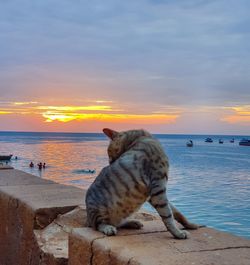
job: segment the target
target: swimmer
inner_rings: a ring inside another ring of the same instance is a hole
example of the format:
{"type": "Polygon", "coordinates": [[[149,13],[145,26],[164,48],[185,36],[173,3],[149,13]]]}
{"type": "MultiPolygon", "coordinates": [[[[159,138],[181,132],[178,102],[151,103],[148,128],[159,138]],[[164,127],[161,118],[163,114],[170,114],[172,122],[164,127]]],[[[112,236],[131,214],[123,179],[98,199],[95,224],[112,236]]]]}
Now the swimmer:
{"type": "Polygon", "coordinates": [[[42,168],[42,163],[41,162],[38,164],[37,165],[40,171],[42,168]]]}

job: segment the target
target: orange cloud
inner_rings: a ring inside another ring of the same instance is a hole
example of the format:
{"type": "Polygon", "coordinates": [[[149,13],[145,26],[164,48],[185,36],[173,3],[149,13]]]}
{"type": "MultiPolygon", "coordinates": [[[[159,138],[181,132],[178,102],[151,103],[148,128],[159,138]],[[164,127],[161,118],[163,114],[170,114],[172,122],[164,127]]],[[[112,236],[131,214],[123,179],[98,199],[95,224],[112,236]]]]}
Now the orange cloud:
{"type": "MultiPolygon", "coordinates": [[[[46,120],[46,122],[52,122],[57,121],[66,123],[72,121],[94,121],[109,122],[120,123],[143,124],[158,124],[171,123],[175,122],[179,115],[176,110],[173,114],[172,108],[170,113],[167,112],[163,113],[162,110],[158,112],[156,111],[147,113],[139,114],[129,113],[129,108],[126,108],[128,112],[122,114],[122,109],[109,105],[91,105],[87,106],[40,106],[34,107],[38,110],[42,110],[41,114],[46,120]],[[119,114],[116,113],[119,112],[119,114]]],[[[102,102],[107,103],[107,101],[102,102]]],[[[101,102],[99,99],[98,102],[101,102]]]]}
{"type": "Polygon", "coordinates": [[[86,113],[88,114],[74,113],[62,113],[64,114],[57,113],[47,112],[43,114],[43,117],[46,118],[46,122],[60,121],[61,122],[68,122],[73,120],[84,121],[82,120],[87,120],[107,122],[121,123],[142,124],[152,124],[171,123],[175,122],[175,120],[179,117],[178,115],[154,114],[143,115],[129,114],[105,114],[101,113],[97,114],[92,114],[86,113]]]}
{"type": "Polygon", "coordinates": [[[171,115],[163,114],[137,114],[139,115],[133,114],[112,114],[110,115],[102,115],[98,117],[95,117],[99,120],[101,120],[107,122],[123,123],[140,124],[158,124],[171,123],[175,122],[179,115],[169,114],[171,115]]]}
{"type": "Polygon", "coordinates": [[[245,116],[250,116],[250,105],[244,105],[246,106],[241,106],[233,107],[232,109],[240,115],[245,116]]]}
{"type": "Polygon", "coordinates": [[[250,105],[246,105],[242,106],[238,106],[226,108],[232,111],[232,114],[228,115],[221,119],[222,121],[227,122],[233,124],[237,124],[235,123],[242,124],[246,124],[250,125],[250,105]]]}
{"type": "Polygon", "coordinates": [[[34,101],[30,101],[28,102],[14,102],[11,104],[15,105],[19,105],[17,106],[22,105],[28,105],[35,104],[39,103],[34,101]]]}
{"type": "Polygon", "coordinates": [[[92,106],[39,106],[35,108],[37,109],[44,110],[48,110],[65,111],[81,111],[85,110],[90,111],[114,111],[111,106],[101,105],[94,105],[92,106]]]}
{"type": "Polygon", "coordinates": [[[250,116],[244,116],[233,115],[226,117],[221,120],[229,123],[246,123],[250,124],[250,116]]]}
{"type": "Polygon", "coordinates": [[[144,113],[140,113],[135,106],[123,106],[126,111],[125,111],[116,104],[111,101],[107,105],[108,101],[97,100],[96,104],[83,106],[65,105],[56,106],[44,105],[39,105],[36,101],[24,102],[10,102],[8,106],[0,110],[0,114],[7,114],[12,113],[18,115],[22,114],[25,115],[34,115],[45,118],[45,123],[60,122],[65,123],[73,121],[83,121],[106,122],[125,124],[125,123],[130,124],[165,124],[174,123],[180,115],[182,111],[174,107],[167,107],[157,106],[151,107],[151,111],[146,112],[145,109],[138,107],[138,109],[144,113]]]}
{"type": "Polygon", "coordinates": [[[9,111],[4,111],[0,110],[0,115],[11,114],[13,112],[9,111]]]}

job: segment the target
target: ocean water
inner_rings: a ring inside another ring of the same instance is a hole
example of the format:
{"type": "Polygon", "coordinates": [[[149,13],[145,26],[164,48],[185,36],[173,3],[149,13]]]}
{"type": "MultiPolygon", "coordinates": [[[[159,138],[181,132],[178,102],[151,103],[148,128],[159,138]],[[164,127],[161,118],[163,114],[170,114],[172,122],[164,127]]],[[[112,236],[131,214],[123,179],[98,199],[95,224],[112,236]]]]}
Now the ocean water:
{"type": "MultiPolygon", "coordinates": [[[[250,147],[239,146],[238,142],[243,136],[210,136],[214,139],[214,143],[205,143],[204,139],[209,136],[190,135],[156,135],[163,146],[170,160],[170,175],[168,185],[168,197],[191,221],[199,223],[241,236],[250,238],[250,147]],[[190,148],[186,147],[186,141],[190,139],[194,140],[194,147],[190,148]],[[220,138],[224,139],[224,144],[217,143],[220,138]],[[233,137],[235,138],[235,144],[228,141],[233,137]]],[[[82,188],[87,188],[92,182],[102,168],[108,164],[106,149],[108,144],[107,138],[101,134],[52,133],[34,133],[0,132],[0,154],[12,154],[19,159],[12,159],[10,163],[14,168],[22,170],[42,178],[50,179],[63,184],[72,185],[82,188]],[[46,168],[40,171],[36,165],[40,162],[46,162],[46,168]],[[28,168],[31,161],[35,164],[35,168],[28,168]],[[88,171],[94,169],[94,174],[88,171]]],[[[146,209],[152,210],[149,205],[145,204],[146,209]]]]}

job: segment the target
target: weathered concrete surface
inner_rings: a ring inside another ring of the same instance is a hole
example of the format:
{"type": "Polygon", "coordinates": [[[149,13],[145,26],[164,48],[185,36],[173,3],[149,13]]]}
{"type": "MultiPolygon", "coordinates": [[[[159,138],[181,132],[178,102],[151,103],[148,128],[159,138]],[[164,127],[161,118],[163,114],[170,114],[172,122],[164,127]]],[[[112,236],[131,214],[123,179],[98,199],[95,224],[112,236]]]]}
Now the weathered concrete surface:
{"type": "Polygon", "coordinates": [[[158,221],[149,221],[144,223],[144,229],[139,231],[120,230],[117,236],[107,237],[100,233],[88,228],[83,228],[73,229],[69,239],[69,265],[91,264],[92,265],[121,265],[125,264],[136,265],[140,264],[147,265],[167,265],[200,264],[209,265],[213,264],[224,265],[233,265],[237,264],[246,265],[250,265],[250,241],[226,233],[220,232],[210,228],[202,228],[196,231],[191,231],[191,238],[187,240],[176,240],[164,228],[158,221]]]}
{"type": "Polygon", "coordinates": [[[63,185],[51,183],[50,182],[47,184],[37,184],[13,186],[0,186],[0,191],[4,193],[18,201],[28,206],[35,214],[35,223],[34,221],[35,228],[42,228],[46,226],[54,220],[58,214],[62,214],[71,210],[81,203],[82,205],[84,199],[83,194],[84,194],[83,190],[70,186],[63,185]]]}
{"type": "Polygon", "coordinates": [[[86,215],[86,208],[83,204],[85,191],[72,187],[58,184],[12,169],[0,170],[0,207],[1,211],[0,232],[0,265],[83,265],[87,264],[110,265],[121,265],[125,264],[136,265],[140,264],[147,265],[178,265],[191,264],[250,265],[250,241],[208,228],[202,228],[197,231],[191,231],[191,238],[187,240],[176,240],[166,231],[165,227],[159,218],[146,212],[141,212],[135,215],[136,219],[143,221],[144,228],[140,230],[119,230],[118,235],[113,237],[107,237],[100,233],[85,227],[86,215]],[[83,207],[75,207],[81,205],[83,207]]]}
{"type": "MultiPolygon", "coordinates": [[[[69,212],[62,215],[58,215],[58,216],[53,222],[43,229],[34,231],[38,245],[44,256],[52,257],[56,260],[60,259],[61,260],[68,260],[68,238],[73,228],[82,228],[86,226],[86,222],[87,216],[86,211],[86,207],[80,206],[69,212]]],[[[134,216],[139,220],[158,220],[155,216],[142,211],[141,211],[134,216]]],[[[163,226],[152,227],[152,222],[146,225],[147,229],[151,229],[153,231],[158,231],[165,230],[163,226]]],[[[133,231],[131,230],[126,233],[133,233],[133,231]]],[[[121,235],[124,231],[121,231],[121,235]]]]}
{"type": "Polygon", "coordinates": [[[59,216],[50,224],[45,228],[41,230],[36,230],[34,231],[38,245],[43,254],[52,256],[56,259],[61,259],[68,260],[68,236],[72,229],[75,228],[84,227],[86,223],[86,211],[85,207],[78,207],[73,210],[65,214],[59,216]]]}
{"type": "Polygon", "coordinates": [[[27,185],[46,184],[55,184],[55,182],[48,180],[43,179],[30,174],[28,174],[22,171],[18,170],[0,170],[0,186],[14,186],[27,185]]]}
{"type": "Polygon", "coordinates": [[[0,207],[1,211],[0,234],[0,265],[42,264],[63,264],[66,262],[58,263],[58,260],[53,263],[53,258],[49,258],[41,253],[39,255],[39,247],[36,241],[33,230],[43,228],[53,221],[58,215],[68,212],[84,202],[84,191],[74,187],[57,184],[51,181],[42,179],[11,168],[10,170],[0,170],[0,207]]]}
{"type": "Polygon", "coordinates": [[[0,170],[11,169],[12,169],[14,168],[10,166],[1,162],[0,163],[0,170]]]}

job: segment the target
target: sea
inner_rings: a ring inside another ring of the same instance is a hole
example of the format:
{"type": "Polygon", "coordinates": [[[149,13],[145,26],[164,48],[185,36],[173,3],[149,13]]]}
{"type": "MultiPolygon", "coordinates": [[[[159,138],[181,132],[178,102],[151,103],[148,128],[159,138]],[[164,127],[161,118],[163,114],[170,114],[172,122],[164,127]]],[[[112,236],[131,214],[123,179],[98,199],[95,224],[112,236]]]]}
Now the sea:
{"type": "MultiPolygon", "coordinates": [[[[169,200],[193,222],[198,223],[250,239],[250,147],[244,146],[239,146],[239,141],[246,136],[204,135],[176,135],[163,134],[155,136],[161,143],[170,160],[170,171],[167,191],[169,200]],[[186,141],[193,139],[194,147],[186,147],[186,141]],[[213,143],[207,143],[203,140],[207,137],[213,138],[213,143]],[[219,144],[219,139],[223,140],[224,144],[219,144]],[[229,142],[233,138],[235,139],[234,143],[229,142]]],[[[45,179],[49,179],[62,184],[71,185],[84,189],[88,188],[103,167],[108,164],[107,150],[108,140],[103,134],[87,133],[57,133],[25,132],[0,132],[0,154],[13,154],[13,159],[8,163],[15,168],[45,179]],[[46,163],[45,169],[39,170],[37,163],[46,163]],[[28,167],[31,161],[35,164],[34,168],[28,167]]],[[[147,202],[143,207],[150,211],[154,211],[147,202]]]]}

